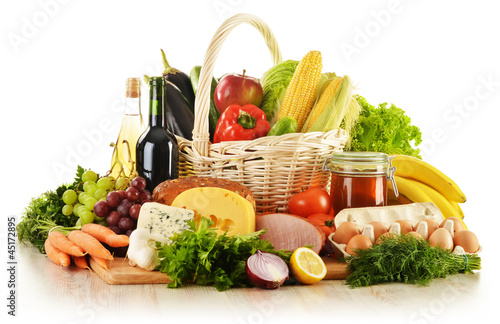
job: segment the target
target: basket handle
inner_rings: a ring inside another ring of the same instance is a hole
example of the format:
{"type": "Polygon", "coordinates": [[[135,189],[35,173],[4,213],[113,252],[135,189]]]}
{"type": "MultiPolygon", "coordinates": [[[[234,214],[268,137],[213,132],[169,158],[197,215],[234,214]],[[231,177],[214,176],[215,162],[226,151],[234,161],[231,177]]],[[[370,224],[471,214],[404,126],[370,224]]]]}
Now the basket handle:
{"type": "Polygon", "coordinates": [[[261,19],[254,15],[248,14],[236,14],[224,22],[217,30],[210,43],[206,53],[204,59],[200,73],[199,86],[195,102],[195,118],[194,122],[192,147],[195,152],[202,156],[209,157],[209,147],[210,143],[208,118],[210,106],[210,96],[211,84],[215,62],[223,43],[233,29],[237,26],[243,23],[248,23],[257,29],[263,37],[270,51],[271,56],[275,65],[282,61],[281,53],[276,40],[273,34],[267,25],[261,19]]]}

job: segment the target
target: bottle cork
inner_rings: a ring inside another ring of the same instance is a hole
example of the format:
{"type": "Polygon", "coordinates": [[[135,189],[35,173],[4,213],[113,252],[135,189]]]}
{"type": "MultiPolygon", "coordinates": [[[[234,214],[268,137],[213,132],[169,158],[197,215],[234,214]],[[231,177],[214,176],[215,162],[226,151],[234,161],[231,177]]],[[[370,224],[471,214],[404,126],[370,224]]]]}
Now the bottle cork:
{"type": "Polygon", "coordinates": [[[126,97],[131,98],[139,98],[141,95],[141,79],[139,78],[128,78],[126,84],[126,97]]]}

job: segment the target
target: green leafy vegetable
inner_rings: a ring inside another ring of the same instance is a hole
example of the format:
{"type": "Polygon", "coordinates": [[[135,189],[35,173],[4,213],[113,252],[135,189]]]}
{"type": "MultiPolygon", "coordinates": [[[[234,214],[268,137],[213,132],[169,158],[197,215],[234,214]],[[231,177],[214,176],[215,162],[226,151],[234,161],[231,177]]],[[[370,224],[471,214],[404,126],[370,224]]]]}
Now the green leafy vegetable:
{"type": "Polygon", "coordinates": [[[265,112],[267,121],[272,125],[273,125],[276,119],[278,111],[285,94],[287,88],[298,64],[298,61],[292,60],[288,60],[274,66],[264,73],[264,74],[260,80],[263,90],[263,99],[260,108],[265,112]]]}
{"type": "Polygon", "coordinates": [[[375,244],[372,248],[356,251],[357,256],[350,256],[345,258],[350,272],[345,282],[353,288],[388,282],[398,282],[423,286],[428,285],[433,278],[443,278],[449,275],[461,272],[470,272],[481,269],[480,259],[477,255],[463,256],[455,254],[437,247],[431,247],[426,241],[407,234],[402,236],[385,237],[380,244],[375,244]]]}
{"type": "Polygon", "coordinates": [[[54,226],[73,227],[79,218],[74,215],[66,216],[62,214],[61,210],[65,204],[62,199],[63,192],[69,189],[76,189],[81,185],[82,181],[81,176],[86,170],[79,166],[73,184],[64,184],[53,191],[48,191],[39,196],[32,199],[22,215],[22,217],[16,228],[19,241],[23,243],[31,242],[41,253],[45,253],[44,243],[48,235],[48,229],[54,226]]]}
{"type": "Polygon", "coordinates": [[[421,158],[420,151],[417,147],[422,141],[420,129],[416,126],[411,125],[411,119],[405,113],[405,111],[392,104],[387,108],[387,103],[383,103],[376,107],[372,106],[363,97],[356,95],[355,97],[361,106],[362,110],[357,124],[352,131],[349,146],[346,150],[355,151],[364,151],[381,152],[389,154],[403,154],[421,158]]]}
{"type": "Polygon", "coordinates": [[[245,268],[247,258],[259,250],[276,254],[282,258],[288,263],[292,252],[276,251],[270,242],[262,240],[258,236],[266,231],[263,230],[243,235],[237,235],[229,237],[224,234],[218,236],[214,229],[209,227],[214,223],[210,220],[202,217],[197,229],[194,221],[189,222],[190,229],[173,235],[171,244],[162,246],[158,242],[158,254],[161,261],[157,269],[167,274],[172,281],[167,287],[174,288],[179,287],[188,282],[193,282],[200,285],[214,285],[217,290],[222,291],[227,290],[232,287],[249,287],[254,285],[247,279],[245,268]]]}

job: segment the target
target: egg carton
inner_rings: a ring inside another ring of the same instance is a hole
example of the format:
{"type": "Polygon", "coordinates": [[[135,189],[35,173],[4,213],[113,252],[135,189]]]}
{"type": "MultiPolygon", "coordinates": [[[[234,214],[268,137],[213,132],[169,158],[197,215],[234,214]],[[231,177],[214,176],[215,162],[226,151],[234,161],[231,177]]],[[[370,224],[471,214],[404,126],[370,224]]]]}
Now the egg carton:
{"type": "MultiPolygon", "coordinates": [[[[401,233],[401,224],[395,221],[400,220],[406,220],[413,228],[421,221],[425,219],[431,219],[441,224],[444,218],[438,207],[433,202],[426,202],[424,203],[417,203],[401,205],[378,207],[350,208],[343,210],[336,215],[334,222],[337,229],[343,222],[350,222],[356,225],[360,233],[368,237],[372,243],[375,243],[374,226],[368,223],[376,221],[384,225],[388,230],[388,232],[398,235],[401,233]]],[[[339,244],[334,241],[335,232],[328,236],[327,241],[329,246],[327,250],[337,258],[346,257],[350,255],[346,252],[346,244],[339,244]]],[[[428,238],[428,226],[427,222],[421,222],[415,231],[420,234],[426,241],[428,238]]],[[[452,220],[447,220],[443,226],[446,229],[454,236],[454,224],[452,220]]],[[[467,254],[461,246],[454,246],[453,254],[467,254]]],[[[478,250],[475,254],[479,253],[482,249],[480,245],[478,250]]]]}

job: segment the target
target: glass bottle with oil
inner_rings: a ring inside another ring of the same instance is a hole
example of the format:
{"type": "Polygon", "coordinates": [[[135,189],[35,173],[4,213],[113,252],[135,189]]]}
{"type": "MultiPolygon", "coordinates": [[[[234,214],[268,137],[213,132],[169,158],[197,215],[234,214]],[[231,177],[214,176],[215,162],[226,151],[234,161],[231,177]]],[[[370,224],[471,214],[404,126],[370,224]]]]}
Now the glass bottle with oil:
{"type": "Polygon", "coordinates": [[[136,147],[138,139],[145,129],[141,109],[141,78],[128,78],[126,82],[126,93],[125,112],[118,138],[115,144],[111,166],[111,175],[116,179],[120,176],[129,177],[137,173],[136,168],[136,147]]]}

